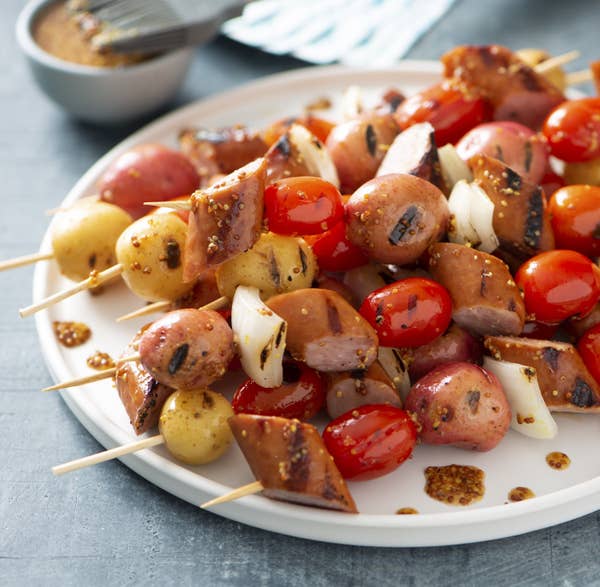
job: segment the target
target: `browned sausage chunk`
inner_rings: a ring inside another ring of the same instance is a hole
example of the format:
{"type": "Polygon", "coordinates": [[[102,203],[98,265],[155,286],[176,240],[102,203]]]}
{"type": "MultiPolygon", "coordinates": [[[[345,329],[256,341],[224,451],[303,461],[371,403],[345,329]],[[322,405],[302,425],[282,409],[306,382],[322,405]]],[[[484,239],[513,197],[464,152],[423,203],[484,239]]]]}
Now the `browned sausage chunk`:
{"type": "Polygon", "coordinates": [[[189,217],[184,263],[184,280],[188,282],[198,278],[207,267],[217,265],[236,255],[249,249],[258,239],[262,226],[264,189],[266,176],[266,160],[261,158],[232,173],[220,182],[208,188],[195,192],[192,196],[192,210],[189,217]]]}
{"type": "Polygon", "coordinates": [[[316,428],[312,425],[285,418],[239,414],[228,419],[231,429],[255,477],[262,484],[264,496],[310,506],[337,510],[350,513],[357,513],[356,505],[343,479],[326,448],[316,428]]]}
{"type": "Polygon", "coordinates": [[[539,128],[551,110],[566,99],[559,89],[528,66],[508,49],[497,45],[488,46],[459,46],[444,54],[441,59],[445,69],[445,77],[463,80],[471,89],[489,100],[494,108],[494,120],[513,120],[535,129],[539,128]]]}
{"type": "Polygon", "coordinates": [[[554,249],[554,238],[542,188],[527,182],[519,175],[500,160],[481,154],[473,157],[469,162],[473,171],[474,179],[482,188],[494,204],[493,227],[500,243],[500,248],[512,255],[524,260],[542,251],[554,249]]]}
{"type": "Polygon", "coordinates": [[[322,289],[302,289],[275,296],[268,300],[267,305],[288,323],[286,347],[295,359],[306,362],[310,367],[324,372],[353,370],[366,368],[376,359],[378,347],[378,339],[372,327],[350,304],[334,291],[322,289]]]}
{"type": "MultiPolygon", "coordinates": [[[[119,365],[115,377],[115,384],[121,400],[130,419],[131,424],[136,434],[140,435],[157,425],[164,402],[173,393],[174,389],[158,382],[147,370],[142,364],[136,361],[127,361],[119,365]]],[[[146,325],[136,334],[121,356],[125,357],[130,356],[138,352],[140,338],[149,325],[146,325]]]]}
{"type": "Polygon", "coordinates": [[[600,412],[600,388],[585,366],[578,352],[572,345],[553,341],[511,337],[486,337],[484,345],[494,359],[517,363],[535,368],[537,374],[539,386],[545,402],[551,411],[570,412],[600,412]]]}
{"type": "Polygon", "coordinates": [[[202,129],[183,129],[179,136],[181,151],[192,161],[200,176],[206,179],[219,173],[228,174],[264,155],[267,150],[267,145],[259,135],[243,127],[229,127],[216,130],[202,129]]]}
{"type": "Polygon", "coordinates": [[[157,320],[143,333],[139,346],[142,363],[155,378],[162,383],[178,389],[193,389],[207,386],[224,374],[234,354],[232,330],[225,319],[215,311],[191,309],[183,309],[170,312],[157,320]]]}
{"type": "Polygon", "coordinates": [[[389,404],[402,408],[402,401],[392,381],[381,366],[377,360],[366,370],[357,370],[340,373],[331,373],[326,376],[326,407],[330,418],[334,419],[346,412],[361,406],[371,404],[389,404]]]}
{"type": "Polygon", "coordinates": [[[507,399],[497,378],[491,373],[478,366],[468,363],[453,363],[438,367],[419,380],[411,389],[405,403],[405,410],[415,414],[421,427],[419,436],[427,444],[448,444],[462,448],[484,451],[492,450],[505,435],[510,425],[511,411],[507,399]]]}
{"type": "Polygon", "coordinates": [[[473,333],[481,335],[490,334],[520,334],[524,326],[525,308],[519,291],[504,262],[492,255],[462,245],[447,243],[438,243],[430,247],[429,270],[434,279],[449,291],[453,304],[453,319],[460,326],[473,333]]]}
{"type": "Polygon", "coordinates": [[[447,189],[443,178],[434,135],[434,127],[429,123],[416,124],[403,131],[397,136],[387,152],[377,172],[377,177],[393,173],[404,173],[417,176],[428,181],[446,193],[447,189]]]}
{"type": "Polygon", "coordinates": [[[337,169],[341,184],[343,193],[353,192],[364,183],[374,177],[378,168],[399,130],[391,114],[384,114],[372,112],[360,117],[340,124],[333,128],[327,139],[326,146],[337,169]]]}
{"type": "Polygon", "coordinates": [[[404,350],[402,354],[408,364],[409,377],[413,383],[437,367],[443,364],[458,362],[471,362],[475,364],[481,364],[483,357],[483,348],[481,342],[467,331],[461,328],[456,324],[452,324],[446,333],[427,344],[419,347],[404,350]]]}
{"type": "Polygon", "coordinates": [[[348,226],[348,238],[372,259],[379,262],[403,265],[416,261],[429,245],[439,240],[445,232],[449,217],[449,212],[446,199],[439,189],[427,181],[415,176],[403,174],[391,174],[376,178],[366,183],[353,194],[346,205],[346,211],[348,226]]]}

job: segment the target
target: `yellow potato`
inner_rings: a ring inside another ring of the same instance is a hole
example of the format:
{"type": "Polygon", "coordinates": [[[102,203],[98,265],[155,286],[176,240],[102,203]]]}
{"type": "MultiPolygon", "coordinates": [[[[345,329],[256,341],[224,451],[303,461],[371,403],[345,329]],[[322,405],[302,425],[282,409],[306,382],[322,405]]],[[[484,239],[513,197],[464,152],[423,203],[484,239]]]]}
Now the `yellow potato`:
{"type": "Polygon", "coordinates": [[[216,274],[217,286],[221,295],[232,298],[238,285],[244,285],[258,288],[262,299],[267,299],[274,295],[299,289],[311,287],[317,271],[316,260],[312,250],[302,238],[287,236],[283,236],[271,233],[264,233],[250,250],[227,261],[218,267],[216,274]]]}
{"type": "Polygon", "coordinates": [[[565,163],[564,176],[567,185],[576,184],[585,184],[589,185],[600,186],[600,157],[589,161],[577,163],[565,163]]]}
{"type": "Polygon", "coordinates": [[[191,290],[192,284],[183,282],[183,253],[187,230],[186,224],[175,214],[153,214],[141,218],[129,226],[122,234],[117,242],[116,249],[117,261],[123,265],[123,278],[129,287],[135,294],[148,301],[173,301],[191,290]]]}
{"type": "Polygon", "coordinates": [[[92,270],[101,271],[116,264],[115,245],[120,235],[132,221],[130,215],[119,207],[91,198],[84,198],[69,208],[57,214],[51,228],[53,254],[63,275],[72,280],[79,281],[86,279],[92,270]]]}
{"type": "Polygon", "coordinates": [[[159,429],[164,438],[168,450],[177,459],[187,464],[196,465],[208,463],[220,457],[230,445],[233,439],[232,433],[227,421],[234,413],[230,404],[223,396],[208,389],[195,389],[197,390],[176,391],[168,398],[163,407],[159,421],[159,429]]]}

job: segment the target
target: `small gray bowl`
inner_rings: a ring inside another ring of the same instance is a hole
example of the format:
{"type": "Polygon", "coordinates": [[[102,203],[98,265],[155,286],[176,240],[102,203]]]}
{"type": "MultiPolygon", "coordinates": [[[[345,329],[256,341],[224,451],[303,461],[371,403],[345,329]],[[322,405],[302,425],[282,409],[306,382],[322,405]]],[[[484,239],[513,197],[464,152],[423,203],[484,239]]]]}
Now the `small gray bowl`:
{"type": "Polygon", "coordinates": [[[120,123],[138,118],[155,110],[172,98],[182,84],[193,57],[193,48],[187,48],[167,53],[134,65],[123,67],[94,67],[76,64],[59,59],[44,51],[35,41],[32,33],[33,25],[41,10],[56,0],[31,0],[22,10],[16,24],[16,37],[38,85],[48,97],[76,118],[95,123],[120,123]]]}

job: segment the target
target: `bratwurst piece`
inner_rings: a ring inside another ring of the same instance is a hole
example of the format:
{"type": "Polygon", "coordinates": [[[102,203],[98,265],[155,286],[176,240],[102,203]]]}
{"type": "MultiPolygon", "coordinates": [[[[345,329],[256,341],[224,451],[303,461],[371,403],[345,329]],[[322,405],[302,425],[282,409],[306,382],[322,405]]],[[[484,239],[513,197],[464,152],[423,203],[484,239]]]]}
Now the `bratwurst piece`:
{"type": "Polygon", "coordinates": [[[439,240],[446,231],[449,215],[449,210],[445,196],[436,186],[421,178],[406,174],[390,174],[375,178],[362,186],[353,194],[346,204],[347,232],[349,240],[364,251],[371,259],[383,263],[402,265],[412,263],[419,258],[429,245],[439,240]]]}
{"type": "MultiPolygon", "coordinates": [[[[121,400],[130,419],[131,424],[136,434],[140,435],[157,425],[164,402],[173,393],[174,389],[158,382],[140,362],[134,361],[127,361],[119,364],[115,376],[115,384],[121,400]]],[[[122,357],[130,356],[138,352],[140,338],[149,326],[148,324],[138,331],[132,340],[123,352],[122,357]]]]}
{"type": "Polygon", "coordinates": [[[442,56],[441,60],[445,68],[444,77],[462,80],[471,89],[490,101],[494,109],[494,120],[510,120],[519,122],[533,129],[539,128],[547,116],[554,107],[566,100],[565,96],[556,86],[533,70],[508,49],[499,45],[479,46],[467,46],[457,46],[442,56]]]}
{"type": "Polygon", "coordinates": [[[566,412],[600,412],[600,387],[587,369],[575,347],[569,344],[553,341],[511,337],[498,337],[490,336],[485,339],[484,345],[494,359],[530,366],[536,370],[539,386],[545,403],[551,411],[566,412]]]}
{"type": "Polygon", "coordinates": [[[255,477],[262,484],[264,495],[271,498],[312,506],[352,513],[357,513],[356,505],[341,475],[315,427],[295,419],[288,419],[279,417],[239,414],[228,418],[229,425],[255,477]]]}
{"type": "Polygon", "coordinates": [[[405,409],[415,415],[420,426],[420,437],[424,443],[438,445],[449,444],[460,448],[487,451],[495,447],[505,435],[509,428],[511,420],[511,410],[500,383],[493,374],[478,366],[468,363],[459,362],[440,366],[423,377],[412,387],[405,402],[405,409]]]}
{"type": "Polygon", "coordinates": [[[225,319],[215,311],[191,309],[183,309],[170,312],[157,320],[142,334],[139,345],[142,364],[154,377],[162,383],[178,389],[193,389],[208,386],[223,375],[234,355],[232,330],[225,319]]]}
{"type": "Polygon", "coordinates": [[[331,290],[321,289],[301,289],[296,291],[275,296],[268,300],[267,305],[279,316],[286,321],[288,325],[286,347],[295,359],[306,362],[312,368],[325,372],[336,372],[367,368],[377,358],[378,340],[375,331],[365,319],[339,294],[331,290]]]}
{"type": "Polygon", "coordinates": [[[519,291],[505,263],[495,256],[461,245],[450,243],[436,243],[429,248],[429,270],[434,279],[448,290],[452,299],[453,307],[453,319],[458,325],[472,333],[480,335],[491,334],[520,334],[524,326],[525,308],[519,291]]]}

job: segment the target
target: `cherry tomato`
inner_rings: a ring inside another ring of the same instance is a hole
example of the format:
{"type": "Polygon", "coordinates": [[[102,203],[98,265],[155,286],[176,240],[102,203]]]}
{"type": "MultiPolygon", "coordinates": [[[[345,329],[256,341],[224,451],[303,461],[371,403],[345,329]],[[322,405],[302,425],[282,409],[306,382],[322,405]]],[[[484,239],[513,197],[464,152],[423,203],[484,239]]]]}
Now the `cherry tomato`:
{"type": "Polygon", "coordinates": [[[491,110],[486,102],[482,98],[471,95],[462,86],[445,81],[421,92],[403,101],[396,110],[394,116],[399,127],[403,130],[414,124],[422,122],[430,122],[435,130],[435,139],[438,146],[442,146],[448,143],[455,143],[468,131],[479,124],[490,119],[491,115],[491,110]]]}
{"type": "Polygon", "coordinates": [[[587,161],[600,156],[600,98],[584,98],[582,99],[566,101],[558,106],[550,113],[543,126],[543,132],[549,142],[552,154],[565,162],[578,162],[587,161]]]}
{"type": "Polygon", "coordinates": [[[554,192],[566,185],[565,179],[560,175],[548,169],[539,182],[543,189],[545,195],[547,199],[552,196],[554,192]]]}
{"type": "Polygon", "coordinates": [[[515,281],[524,294],[524,300],[529,319],[550,324],[556,324],[572,316],[585,316],[592,310],[600,296],[600,289],[597,276],[597,269],[589,259],[578,252],[567,250],[555,250],[539,254],[526,261],[519,269],[515,277],[515,281]]]}
{"type": "Polygon", "coordinates": [[[410,456],[416,443],[417,431],[414,423],[407,412],[396,407],[383,405],[365,405],[343,414],[328,424],[323,433],[324,442],[336,465],[344,478],[356,480],[368,480],[384,475],[394,470],[410,456]]]}
{"type": "Polygon", "coordinates": [[[444,287],[429,279],[416,277],[401,280],[374,291],[366,297],[359,311],[377,332],[380,345],[386,347],[414,347],[426,344],[443,334],[447,329],[451,320],[452,306],[450,295],[444,287]]]}
{"type": "Polygon", "coordinates": [[[251,379],[246,380],[235,392],[232,402],[232,406],[235,413],[245,413],[308,420],[317,414],[323,405],[325,398],[324,386],[318,373],[303,363],[293,360],[285,360],[283,366],[284,383],[280,386],[275,388],[265,388],[259,385],[251,379]]]}
{"type": "Polygon", "coordinates": [[[585,332],[577,344],[577,348],[585,365],[596,381],[600,384],[600,325],[596,325],[585,332]]]}
{"type": "Polygon", "coordinates": [[[596,256],[600,254],[600,187],[587,185],[570,185],[556,191],[551,197],[548,208],[551,215],[551,220],[557,248],[571,249],[589,256],[596,256]]]}
{"type": "Polygon", "coordinates": [[[306,240],[311,247],[317,258],[319,268],[328,271],[346,271],[363,265],[368,262],[368,258],[362,250],[348,240],[346,233],[346,223],[342,221],[336,224],[333,228],[319,235],[306,237],[306,240]]]}
{"type": "Polygon", "coordinates": [[[262,137],[269,147],[276,142],[289,128],[293,124],[299,124],[305,127],[323,143],[327,140],[329,133],[335,124],[324,119],[309,114],[303,117],[294,117],[278,120],[265,129],[262,137]]]}
{"type": "Polygon", "coordinates": [[[269,229],[273,232],[285,235],[306,235],[322,233],[330,229],[343,219],[344,213],[342,198],[340,193],[334,185],[320,178],[314,177],[293,177],[282,179],[268,186],[264,192],[265,213],[269,229]]]}
{"type": "Polygon", "coordinates": [[[524,326],[520,336],[533,339],[538,339],[549,340],[553,338],[558,329],[558,325],[547,324],[533,321],[529,321],[524,323],[524,326]]]}

